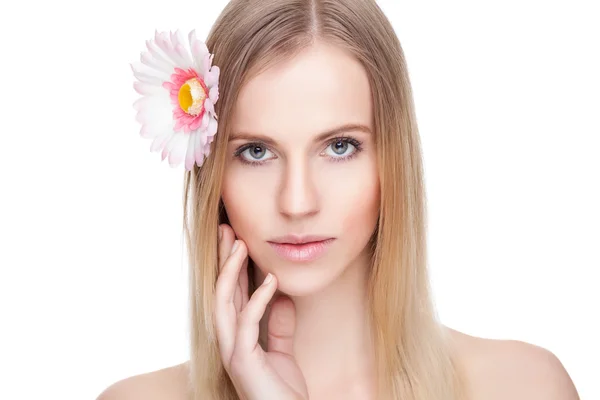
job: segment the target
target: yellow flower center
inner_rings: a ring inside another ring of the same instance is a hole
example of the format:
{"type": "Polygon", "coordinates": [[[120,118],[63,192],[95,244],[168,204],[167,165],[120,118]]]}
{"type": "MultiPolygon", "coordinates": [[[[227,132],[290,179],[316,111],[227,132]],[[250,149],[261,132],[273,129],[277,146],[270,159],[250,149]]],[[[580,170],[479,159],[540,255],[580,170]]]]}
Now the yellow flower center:
{"type": "Polygon", "coordinates": [[[180,107],[187,113],[194,116],[199,115],[203,108],[204,102],[207,96],[207,94],[201,83],[195,78],[191,78],[182,85],[179,91],[178,96],[180,107]]]}

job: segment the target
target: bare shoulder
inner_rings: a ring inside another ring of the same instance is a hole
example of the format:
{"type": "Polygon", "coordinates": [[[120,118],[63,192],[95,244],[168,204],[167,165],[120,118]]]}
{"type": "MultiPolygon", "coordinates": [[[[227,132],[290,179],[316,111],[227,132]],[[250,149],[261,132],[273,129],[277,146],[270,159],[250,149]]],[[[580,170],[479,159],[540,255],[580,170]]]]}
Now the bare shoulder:
{"type": "Polygon", "coordinates": [[[468,388],[471,400],[485,399],[490,400],[501,399],[526,400],[580,400],[572,380],[559,359],[550,350],[522,341],[489,339],[471,336],[452,329],[448,328],[449,333],[455,344],[466,374],[468,388]]]}
{"type": "Polygon", "coordinates": [[[149,400],[188,400],[190,396],[188,373],[190,365],[186,362],[184,363],[153,371],[125,378],[114,383],[105,389],[96,400],[136,400],[140,399],[149,400]]]}

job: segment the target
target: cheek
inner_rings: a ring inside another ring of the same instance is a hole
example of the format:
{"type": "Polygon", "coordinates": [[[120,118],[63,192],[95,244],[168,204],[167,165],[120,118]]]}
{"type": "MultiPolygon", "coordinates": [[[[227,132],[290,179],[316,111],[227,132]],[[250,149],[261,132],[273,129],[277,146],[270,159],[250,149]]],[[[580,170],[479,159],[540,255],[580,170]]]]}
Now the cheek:
{"type": "Polygon", "coordinates": [[[268,201],[274,198],[274,190],[265,183],[272,182],[273,179],[260,173],[249,171],[244,172],[241,168],[234,167],[224,175],[222,195],[223,202],[231,225],[237,236],[249,243],[254,235],[250,233],[257,233],[269,218],[269,210],[271,213],[271,219],[274,205],[268,201]]]}
{"type": "Polygon", "coordinates": [[[379,215],[380,197],[380,189],[378,175],[374,162],[361,163],[360,168],[352,168],[352,171],[347,171],[344,179],[331,179],[327,191],[327,207],[329,216],[326,218],[335,217],[341,233],[351,233],[352,240],[358,243],[364,241],[364,237],[370,237],[375,226],[379,215]]]}
{"type": "Polygon", "coordinates": [[[359,187],[353,188],[355,189],[352,193],[348,193],[346,206],[344,210],[345,214],[343,220],[343,231],[364,232],[366,236],[370,236],[376,224],[377,219],[379,215],[379,185],[375,182],[369,181],[359,187]]]}

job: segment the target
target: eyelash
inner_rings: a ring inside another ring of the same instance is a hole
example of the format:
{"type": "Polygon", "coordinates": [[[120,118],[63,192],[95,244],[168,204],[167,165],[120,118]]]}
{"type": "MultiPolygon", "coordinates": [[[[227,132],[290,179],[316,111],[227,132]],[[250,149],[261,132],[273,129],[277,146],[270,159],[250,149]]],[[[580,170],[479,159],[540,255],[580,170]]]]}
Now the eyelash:
{"type": "MultiPolygon", "coordinates": [[[[330,157],[332,160],[332,162],[343,162],[348,161],[352,159],[356,156],[362,151],[362,142],[361,142],[354,138],[349,136],[341,136],[330,139],[327,144],[326,148],[330,146],[335,143],[340,142],[349,143],[355,147],[355,151],[348,156],[344,157],[330,157]]],[[[257,146],[269,149],[264,143],[260,142],[251,142],[243,145],[237,148],[234,153],[234,157],[239,159],[241,163],[253,166],[260,166],[273,159],[264,160],[260,161],[248,161],[240,156],[246,150],[256,146],[257,146]]]]}

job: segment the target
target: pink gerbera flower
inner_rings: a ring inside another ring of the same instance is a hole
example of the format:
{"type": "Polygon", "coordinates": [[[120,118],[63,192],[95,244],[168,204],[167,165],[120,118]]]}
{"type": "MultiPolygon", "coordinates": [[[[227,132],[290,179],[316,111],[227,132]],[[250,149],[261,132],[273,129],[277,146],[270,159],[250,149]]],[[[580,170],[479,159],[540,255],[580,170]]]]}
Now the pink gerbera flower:
{"type": "Polygon", "coordinates": [[[168,157],[170,166],[175,167],[185,160],[185,168],[190,172],[195,162],[200,168],[208,154],[218,126],[214,106],[219,97],[218,84],[220,70],[218,66],[211,66],[214,55],[210,54],[205,43],[197,39],[194,30],[188,36],[189,50],[181,33],[156,32],[153,40],[145,41],[148,51],[141,54],[140,62],[131,64],[134,75],[137,80],[134,84],[135,90],[143,96],[134,103],[134,107],[137,111],[137,119],[142,125],[140,132],[141,137],[153,139],[150,149],[153,153],[162,150],[162,160],[168,157]]]}

